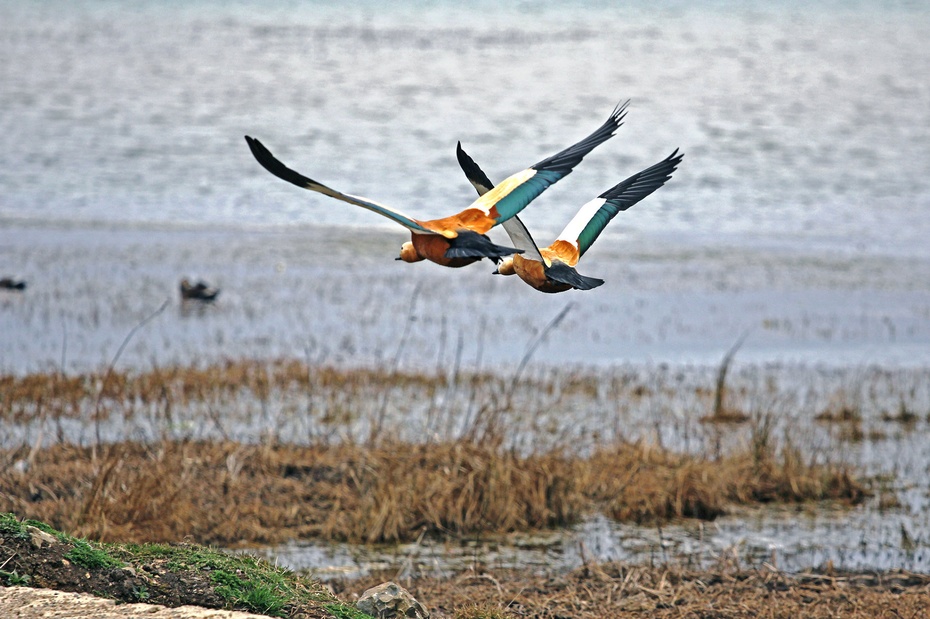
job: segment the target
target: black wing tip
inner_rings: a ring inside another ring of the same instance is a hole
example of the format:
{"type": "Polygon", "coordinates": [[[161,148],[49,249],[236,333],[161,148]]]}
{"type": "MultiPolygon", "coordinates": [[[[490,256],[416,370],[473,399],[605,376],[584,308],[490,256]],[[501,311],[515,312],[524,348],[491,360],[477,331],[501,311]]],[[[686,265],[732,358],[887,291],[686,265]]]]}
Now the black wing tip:
{"type": "Polygon", "coordinates": [[[552,156],[547,158],[530,167],[539,171],[551,171],[563,176],[568,174],[596,147],[611,138],[622,124],[627,112],[630,101],[629,99],[620,103],[616,106],[608,119],[599,128],[582,140],[552,156]]]}
{"type": "Polygon", "coordinates": [[[628,108],[631,102],[631,98],[621,102],[616,105],[610,117],[610,120],[616,123],[618,128],[621,125],[628,111],[628,108]]]}
{"type": "Polygon", "coordinates": [[[670,179],[683,159],[685,153],[680,153],[677,147],[671,154],[661,161],[633,175],[602,193],[597,197],[609,200],[614,200],[625,195],[631,201],[626,205],[626,209],[664,185],[670,179]]]}
{"type": "Polygon", "coordinates": [[[253,155],[261,162],[269,158],[274,159],[269,150],[257,139],[247,135],[246,134],[245,139],[253,155]]]}
{"type": "Polygon", "coordinates": [[[480,167],[463,149],[460,140],[457,144],[456,155],[460,166],[469,181],[475,187],[479,194],[492,190],[495,186],[480,167]]]}
{"type": "Polygon", "coordinates": [[[314,189],[321,185],[315,181],[289,168],[279,160],[258,140],[249,136],[244,137],[254,157],[260,165],[273,175],[295,185],[305,189],[314,189]]]}

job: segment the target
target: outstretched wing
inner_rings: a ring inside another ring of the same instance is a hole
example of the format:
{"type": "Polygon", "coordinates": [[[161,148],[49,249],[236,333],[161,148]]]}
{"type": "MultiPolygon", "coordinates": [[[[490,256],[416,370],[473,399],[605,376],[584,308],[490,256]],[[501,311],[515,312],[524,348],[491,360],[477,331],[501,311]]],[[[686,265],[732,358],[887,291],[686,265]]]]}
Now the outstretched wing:
{"type": "MultiPolygon", "coordinates": [[[[502,225],[515,247],[523,252],[523,257],[545,263],[537,246],[529,231],[518,217],[516,216],[504,221],[502,225]]],[[[456,153],[458,161],[469,182],[473,185],[480,197],[493,189],[494,185],[478,165],[463,149],[458,141],[456,153]]]]}
{"type": "Polygon", "coordinates": [[[588,153],[611,137],[622,123],[629,101],[618,105],[604,124],[583,140],[532,166],[507,178],[495,187],[480,197],[468,208],[478,208],[498,223],[502,223],[517,214],[551,185],[568,175],[582,160],[588,153]]]}
{"type": "Polygon", "coordinates": [[[558,237],[556,242],[565,241],[576,247],[580,257],[590,247],[609,222],[618,212],[626,210],[659,188],[668,181],[683,157],[677,149],[664,160],[644,170],[633,175],[584,205],[572,219],[558,237]]]}
{"type": "Polygon", "coordinates": [[[415,220],[395,210],[362,197],[341,193],[311,179],[289,168],[273,156],[269,150],[258,140],[248,136],[244,136],[252,153],[258,162],[267,170],[274,175],[297,186],[329,196],[338,200],[362,207],[380,214],[393,220],[410,230],[421,233],[436,234],[425,228],[415,220]]]}

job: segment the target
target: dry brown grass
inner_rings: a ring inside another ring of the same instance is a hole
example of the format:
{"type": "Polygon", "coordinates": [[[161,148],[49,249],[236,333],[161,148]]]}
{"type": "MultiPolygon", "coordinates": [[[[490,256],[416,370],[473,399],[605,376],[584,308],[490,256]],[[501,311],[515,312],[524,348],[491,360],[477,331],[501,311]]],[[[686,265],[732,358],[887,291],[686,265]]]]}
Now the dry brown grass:
{"type": "MultiPolygon", "coordinates": [[[[571,618],[576,619],[629,618],[682,619],[796,619],[800,617],[816,619],[916,619],[930,616],[930,576],[888,571],[878,575],[847,575],[787,574],[769,570],[740,570],[725,567],[699,572],[667,568],[630,567],[616,564],[582,567],[566,575],[528,576],[524,571],[467,572],[454,578],[440,579],[425,577],[401,583],[427,606],[433,617],[463,619],[571,618]]],[[[386,575],[373,575],[360,581],[337,583],[337,593],[345,597],[383,579],[386,575]]]]}
{"type": "MultiPolygon", "coordinates": [[[[513,385],[499,377],[481,374],[446,376],[391,371],[338,369],[285,360],[272,362],[236,361],[209,367],[158,368],[139,374],[114,372],[73,378],[55,374],[0,378],[0,415],[17,424],[32,418],[44,420],[30,444],[0,450],[0,510],[45,521],[62,530],[100,540],[167,541],[184,539],[225,545],[262,544],[309,538],[369,542],[413,540],[424,534],[470,535],[479,532],[499,533],[565,526],[597,511],[623,521],[648,522],[687,517],[713,519],[731,504],[832,499],[857,503],[866,493],[843,466],[818,464],[783,439],[776,447],[771,415],[753,416],[745,446],[710,455],[677,453],[645,441],[632,442],[616,437],[599,440],[589,452],[572,451],[572,436],[550,442],[545,426],[526,428],[527,416],[514,415],[510,397],[497,398],[513,385]],[[284,403],[291,397],[315,405],[313,415],[301,409],[290,414],[315,424],[307,445],[294,445],[279,427],[262,436],[261,445],[220,439],[209,442],[177,438],[170,431],[185,406],[221,426],[241,402],[263,414],[266,399],[284,403]],[[402,442],[395,431],[369,432],[363,428],[380,428],[387,402],[392,393],[403,411],[405,392],[391,391],[406,385],[429,405],[413,441],[402,442]],[[116,437],[111,445],[100,441],[99,419],[113,413],[153,417],[148,443],[116,437]],[[90,419],[96,423],[91,447],[70,446],[61,430],[54,445],[43,433],[45,419],[79,416],[87,437],[90,419]],[[468,420],[455,430],[429,431],[455,425],[445,395],[462,385],[468,420]]],[[[596,398],[597,381],[580,375],[559,381],[554,389],[596,398]]],[[[521,383],[532,393],[546,390],[546,381],[521,383]]]]}
{"type": "MultiPolygon", "coordinates": [[[[746,452],[717,460],[671,453],[645,444],[621,444],[582,458],[559,453],[520,456],[504,449],[462,441],[425,445],[416,444],[303,446],[163,441],[156,444],[122,443],[103,448],[95,461],[92,449],[59,444],[34,453],[32,466],[24,473],[6,465],[0,475],[0,510],[43,521],[74,534],[102,540],[141,541],[190,540],[225,545],[277,543],[288,539],[313,538],[369,542],[412,540],[425,532],[464,535],[482,531],[497,533],[555,527],[573,523],[597,509],[618,520],[657,521],[678,517],[715,518],[731,503],[833,499],[859,501],[866,492],[843,468],[804,464],[797,455],[788,454],[779,459],[746,452]]],[[[24,456],[23,450],[0,452],[0,462],[12,462],[24,456]]]]}

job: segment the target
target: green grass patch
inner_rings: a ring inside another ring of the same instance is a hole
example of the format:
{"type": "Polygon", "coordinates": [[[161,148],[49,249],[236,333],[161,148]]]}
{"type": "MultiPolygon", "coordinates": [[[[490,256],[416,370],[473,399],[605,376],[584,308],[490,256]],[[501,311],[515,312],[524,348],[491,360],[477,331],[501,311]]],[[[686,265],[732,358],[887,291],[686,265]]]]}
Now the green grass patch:
{"type": "Polygon", "coordinates": [[[135,564],[163,563],[165,568],[173,572],[194,572],[206,574],[213,585],[215,591],[230,607],[273,616],[286,616],[288,607],[310,603],[332,602],[332,597],[316,583],[283,568],[275,567],[263,560],[247,555],[234,555],[210,548],[193,545],[170,546],[159,544],[127,544],[121,546],[121,557],[135,564]]]}
{"type": "Polygon", "coordinates": [[[99,545],[95,544],[93,545],[85,540],[73,539],[69,541],[74,545],[73,549],[64,555],[64,558],[76,564],[89,569],[106,569],[125,566],[123,562],[113,557],[99,545]]]}
{"type": "MultiPolygon", "coordinates": [[[[102,597],[109,597],[123,601],[147,601],[156,603],[167,594],[162,584],[153,588],[145,587],[132,575],[121,577],[134,579],[130,595],[126,593],[125,580],[120,580],[124,587],[107,588],[112,581],[108,570],[120,567],[131,567],[137,572],[156,574],[172,573],[180,579],[181,586],[172,586],[175,603],[209,603],[220,607],[282,617],[312,608],[326,610],[340,619],[367,619],[367,616],[340,602],[318,582],[246,554],[229,554],[212,548],[194,545],[134,544],[99,543],[73,537],[40,522],[19,520],[12,513],[0,513],[0,541],[16,539],[35,553],[49,552],[49,547],[31,547],[29,527],[35,527],[54,536],[69,548],[63,558],[95,575],[87,591],[102,597]],[[185,597],[189,592],[196,598],[185,597]]],[[[0,584],[7,586],[29,584],[29,576],[10,567],[0,570],[0,584]]]]}
{"type": "Polygon", "coordinates": [[[0,583],[4,586],[16,586],[20,585],[24,586],[29,584],[30,580],[29,576],[18,574],[15,570],[11,572],[0,570],[0,583]]]}
{"type": "Polygon", "coordinates": [[[18,520],[13,513],[0,513],[0,535],[15,537],[22,539],[28,539],[29,535],[25,528],[25,525],[18,520]]]}

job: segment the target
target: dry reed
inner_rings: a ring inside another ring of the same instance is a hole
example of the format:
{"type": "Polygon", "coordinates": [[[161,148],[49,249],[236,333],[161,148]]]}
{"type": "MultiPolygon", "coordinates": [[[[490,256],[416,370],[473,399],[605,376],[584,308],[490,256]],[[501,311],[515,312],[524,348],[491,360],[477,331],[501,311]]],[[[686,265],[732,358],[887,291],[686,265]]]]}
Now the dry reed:
{"type": "MultiPolygon", "coordinates": [[[[63,530],[100,540],[159,541],[186,539],[224,545],[265,544],[304,538],[374,542],[412,540],[425,532],[458,535],[548,528],[570,524],[597,510],[619,520],[650,521],[679,517],[713,518],[724,511],[727,504],[777,500],[792,501],[828,499],[861,500],[865,491],[844,469],[803,463],[797,453],[762,459],[749,452],[717,460],[672,453],[639,443],[600,449],[590,457],[577,457],[555,452],[526,456],[465,441],[425,445],[393,443],[374,447],[349,444],[304,447],[289,445],[246,445],[229,442],[164,442],[154,444],[122,443],[106,447],[95,464],[89,449],[60,444],[40,450],[25,473],[8,466],[0,476],[0,510],[44,521],[63,530]]],[[[0,452],[2,461],[13,461],[21,452],[0,452]]]]}

